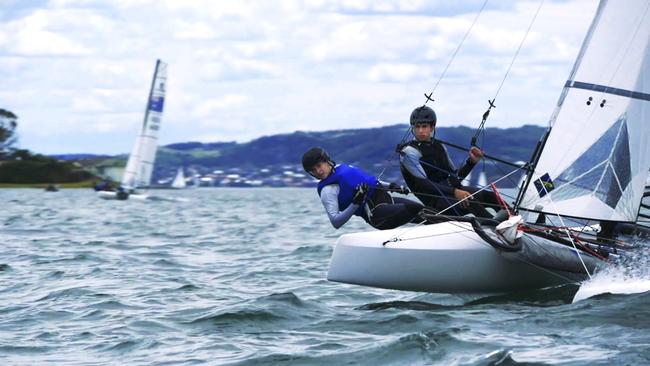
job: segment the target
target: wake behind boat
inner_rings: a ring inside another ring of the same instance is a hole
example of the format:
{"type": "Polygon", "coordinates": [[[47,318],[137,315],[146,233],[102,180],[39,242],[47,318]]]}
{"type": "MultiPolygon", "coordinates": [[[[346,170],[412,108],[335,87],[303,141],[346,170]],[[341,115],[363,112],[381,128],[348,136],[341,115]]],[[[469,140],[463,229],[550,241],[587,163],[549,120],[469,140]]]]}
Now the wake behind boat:
{"type": "Polygon", "coordinates": [[[120,187],[116,190],[98,190],[98,196],[103,199],[114,199],[118,200],[135,199],[148,199],[148,194],[140,192],[137,189],[145,189],[150,186],[156,154],[158,137],[161,121],[166,90],[167,74],[167,64],[157,60],[142,127],[137,137],[130,155],[122,178],[120,187]]]}
{"type": "Polygon", "coordinates": [[[435,212],[424,213],[425,224],[392,230],[349,234],[340,237],[333,252],[327,278],[332,281],[391,289],[451,293],[483,293],[531,289],[580,282],[634,251],[635,247],[613,238],[617,231],[632,235],[649,232],[637,222],[650,216],[639,213],[640,208],[650,207],[641,200],[649,195],[644,190],[650,166],[650,127],[646,118],[650,113],[650,41],[650,2],[639,0],[622,3],[602,1],[552,116],[546,133],[539,142],[530,162],[520,168],[526,170],[526,179],[520,189],[511,219],[492,222],[475,218],[442,216],[435,212]]]}

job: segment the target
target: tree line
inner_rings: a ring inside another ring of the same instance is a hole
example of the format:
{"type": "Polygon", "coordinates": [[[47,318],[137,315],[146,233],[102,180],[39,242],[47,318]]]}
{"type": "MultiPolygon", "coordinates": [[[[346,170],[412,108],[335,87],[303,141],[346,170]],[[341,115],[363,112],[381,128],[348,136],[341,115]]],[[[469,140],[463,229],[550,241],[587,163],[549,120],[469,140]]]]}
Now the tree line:
{"type": "Polygon", "coordinates": [[[25,149],[17,149],[18,137],[17,131],[18,125],[18,115],[8,110],[0,108],[0,183],[28,184],[51,183],[72,183],[87,180],[93,178],[90,174],[71,162],[64,162],[39,154],[35,154],[25,149]]]}

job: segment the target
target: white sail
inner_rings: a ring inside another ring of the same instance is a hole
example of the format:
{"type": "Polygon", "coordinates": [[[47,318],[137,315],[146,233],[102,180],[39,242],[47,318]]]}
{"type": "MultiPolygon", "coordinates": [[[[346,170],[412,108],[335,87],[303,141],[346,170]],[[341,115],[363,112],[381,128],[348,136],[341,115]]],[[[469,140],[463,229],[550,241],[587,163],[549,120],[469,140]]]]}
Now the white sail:
{"type": "Polygon", "coordinates": [[[470,173],[462,180],[462,184],[467,185],[471,185],[472,174],[471,170],[470,173]]]}
{"type": "Polygon", "coordinates": [[[487,177],[485,171],[481,171],[478,179],[477,186],[480,188],[486,187],[488,184],[487,177]]]}
{"type": "Polygon", "coordinates": [[[176,176],[171,185],[171,187],[179,189],[185,188],[186,187],[186,183],[184,174],[182,168],[179,168],[176,176]]]}
{"type": "Polygon", "coordinates": [[[633,222],[638,212],[650,163],[650,25],[649,0],[627,0],[623,2],[601,1],[595,17],[550,121],[550,133],[520,207],[556,214],[594,219],[633,222]]]}
{"type": "Polygon", "coordinates": [[[142,128],[136,140],[128,161],[121,183],[123,187],[130,189],[149,186],[153,170],[154,163],[156,155],[158,135],[160,127],[165,95],[167,79],[167,64],[158,60],[157,61],[153,78],[142,128]]]}

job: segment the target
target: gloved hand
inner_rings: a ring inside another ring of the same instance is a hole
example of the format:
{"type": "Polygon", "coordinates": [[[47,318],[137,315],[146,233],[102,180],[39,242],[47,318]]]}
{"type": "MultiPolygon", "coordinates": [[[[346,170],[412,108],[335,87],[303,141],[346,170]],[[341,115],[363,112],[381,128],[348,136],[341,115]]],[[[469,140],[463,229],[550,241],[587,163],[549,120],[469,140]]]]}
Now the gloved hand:
{"type": "Polygon", "coordinates": [[[411,192],[410,191],[407,187],[403,186],[401,186],[393,182],[391,182],[388,187],[388,190],[394,192],[403,194],[407,195],[411,192]]]}
{"type": "Polygon", "coordinates": [[[363,184],[359,184],[356,188],[356,191],[352,201],[353,203],[358,205],[363,203],[365,199],[368,192],[369,186],[365,183],[361,183],[363,184]]]}

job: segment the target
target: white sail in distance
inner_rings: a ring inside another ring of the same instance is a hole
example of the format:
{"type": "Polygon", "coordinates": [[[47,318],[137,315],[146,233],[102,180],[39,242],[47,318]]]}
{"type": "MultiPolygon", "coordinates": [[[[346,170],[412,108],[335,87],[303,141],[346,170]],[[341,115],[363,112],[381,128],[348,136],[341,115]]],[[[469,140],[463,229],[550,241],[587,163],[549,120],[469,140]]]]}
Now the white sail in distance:
{"type": "Polygon", "coordinates": [[[171,185],[171,187],[179,189],[185,188],[186,187],[186,183],[184,174],[182,168],[179,168],[177,174],[174,179],[171,185]]]}
{"type": "Polygon", "coordinates": [[[157,60],[142,127],[129,157],[125,171],[121,183],[123,187],[130,189],[149,186],[153,170],[156,154],[158,137],[161,121],[167,83],[167,64],[159,60],[157,60]]]}
{"type": "Polygon", "coordinates": [[[549,123],[550,132],[520,206],[525,209],[531,209],[553,214],[600,220],[634,222],[639,209],[650,164],[650,2],[646,0],[629,0],[618,2],[606,1],[601,2],[574,66],[549,123]]]}

